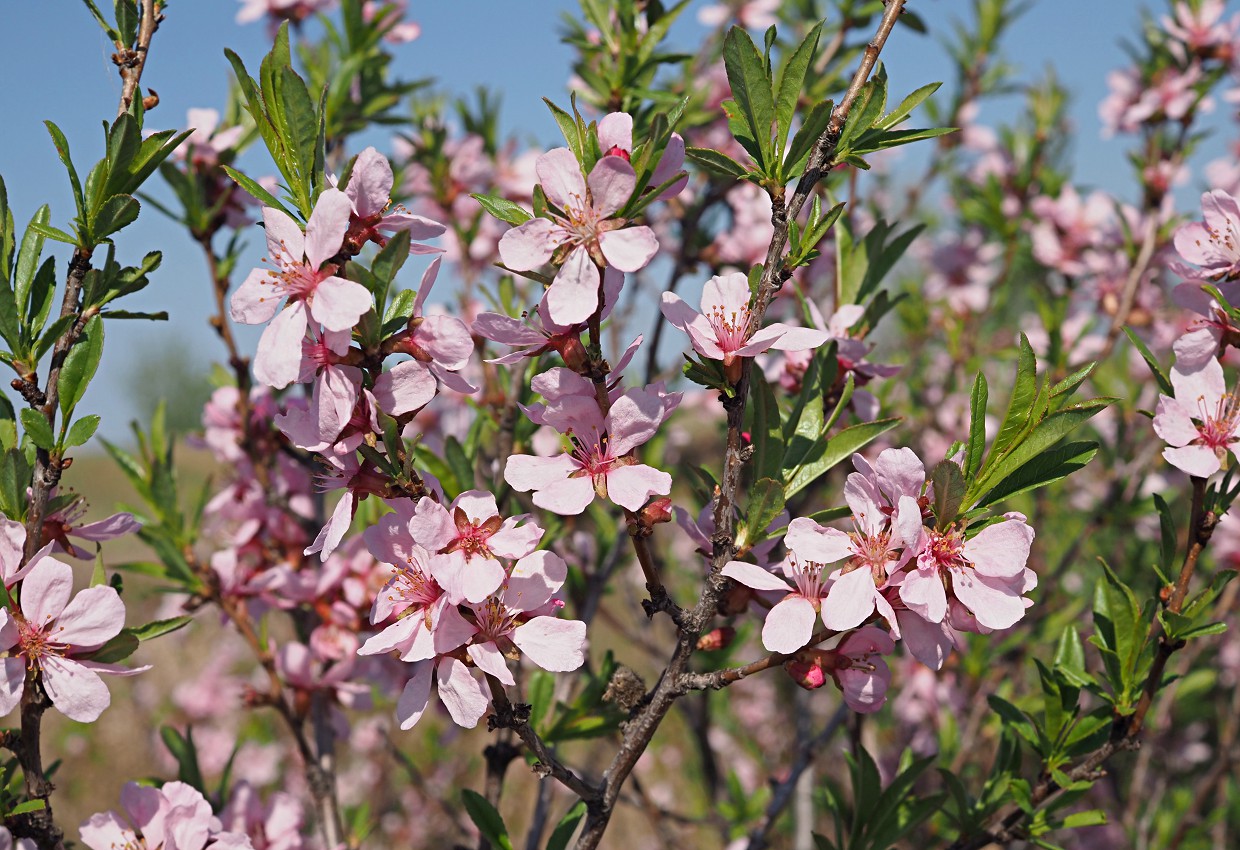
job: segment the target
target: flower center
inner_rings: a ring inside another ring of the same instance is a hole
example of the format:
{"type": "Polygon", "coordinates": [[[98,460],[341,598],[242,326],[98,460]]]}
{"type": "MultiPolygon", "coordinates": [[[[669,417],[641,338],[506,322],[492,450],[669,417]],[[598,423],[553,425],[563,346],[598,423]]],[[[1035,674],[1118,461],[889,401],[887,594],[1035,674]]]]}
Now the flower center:
{"type": "Polygon", "coordinates": [[[813,603],[815,608],[819,607],[821,598],[825,595],[823,585],[827,565],[820,563],[809,561],[802,562],[797,560],[795,553],[790,553],[793,578],[799,593],[813,603]]]}
{"type": "Polygon", "coordinates": [[[508,634],[513,630],[519,612],[509,608],[499,596],[492,595],[481,606],[474,609],[480,634],[487,640],[495,640],[508,634]]]}
{"type": "Polygon", "coordinates": [[[721,305],[715,305],[706,317],[715,333],[720,348],[726,353],[731,353],[743,346],[746,340],[750,316],[750,311],[747,304],[737,309],[728,309],[721,305]]]}
{"type": "Polygon", "coordinates": [[[1230,449],[1231,444],[1237,441],[1236,431],[1240,424],[1240,400],[1234,394],[1224,394],[1218,401],[1214,411],[1208,409],[1203,398],[1198,398],[1198,410],[1201,423],[1198,427],[1199,438],[1197,442],[1210,448],[1221,456],[1230,449]]]}
{"type": "Polygon", "coordinates": [[[68,646],[54,642],[42,626],[25,621],[18,621],[18,643],[22,654],[26,656],[29,667],[39,666],[41,657],[49,655],[59,657],[63,657],[67,654],[68,646]]]}

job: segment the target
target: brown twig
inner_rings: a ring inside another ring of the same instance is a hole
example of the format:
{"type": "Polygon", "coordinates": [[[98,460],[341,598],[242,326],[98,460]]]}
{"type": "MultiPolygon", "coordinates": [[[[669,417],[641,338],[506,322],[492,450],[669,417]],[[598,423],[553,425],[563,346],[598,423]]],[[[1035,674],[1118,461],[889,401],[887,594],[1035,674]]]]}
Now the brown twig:
{"type": "Polygon", "coordinates": [[[564,764],[554,755],[529,723],[530,706],[526,704],[512,705],[499,682],[488,676],[487,680],[491,688],[494,712],[488,719],[489,730],[512,729],[529,748],[538,761],[531,767],[541,777],[551,776],[587,803],[597,799],[601,790],[578,775],[564,764]]]}

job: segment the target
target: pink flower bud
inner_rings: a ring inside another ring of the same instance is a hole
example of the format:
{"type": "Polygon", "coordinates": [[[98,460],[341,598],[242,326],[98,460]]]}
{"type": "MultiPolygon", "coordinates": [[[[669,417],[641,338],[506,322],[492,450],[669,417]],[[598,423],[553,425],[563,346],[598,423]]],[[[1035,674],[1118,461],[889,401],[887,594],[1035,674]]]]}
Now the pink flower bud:
{"type": "Polygon", "coordinates": [[[735,629],[731,627],[719,627],[701,636],[698,641],[696,648],[700,651],[716,651],[724,649],[730,645],[736,634],[735,629]]]}

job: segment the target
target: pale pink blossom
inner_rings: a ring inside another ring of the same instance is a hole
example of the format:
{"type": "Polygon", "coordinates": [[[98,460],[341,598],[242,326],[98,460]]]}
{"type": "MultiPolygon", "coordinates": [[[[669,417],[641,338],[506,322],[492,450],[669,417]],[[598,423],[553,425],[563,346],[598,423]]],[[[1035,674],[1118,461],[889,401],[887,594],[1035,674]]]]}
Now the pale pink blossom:
{"type": "Polygon", "coordinates": [[[1240,39],[1240,15],[1233,16],[1230,21],[1222,21],[1226,8],[1224,0],[1204,0],[1195,4],[1181,0],[1173,5],[1174,17],[1163,15],[1160,20],[1165,31],[1171,38],[1167,45],[1182,64],[1194,57],[1215,58],[1227,63],[1233,61],[1237,43],[1240,39]]]}
{"type": "Polygon", "coordinates": [[[576,159],[568,148],[556,148],[540,157],[536,167],[541,185],[549,201],[563,213],[552,211],[549,218],[534,218],[505,233],[498,246],[504,264],[517,271],[532,271],[554,260],[561,265],[545,295],[550,318],[563,325],[584,322],[599,308],[600,269],[609,265],[623,272],[634,272],[646,266],[659,248],[653,231],[647,226],[626,227],[627,221],[613,216],[628,202],[637,184],[633,167],[621,157],[603,156],[584,180],[576,159]]]}
{"type": "Polygon", "coordinates": [[[784,541],[790,553],[781,566],[785,579],[753,564],[732,560],[723,569],[721,574],[757,591],[782,591],[787,594],[768,612],[762,632],[762,643],[771,652],[791,653],[805,646],[813,635],[815,622],[823,613],[823,605],[829,590],[828,565],[848,557],[852,552],[848,535],[833,529],[825,529],[810,519],[796,518],[790,524],[784,541]]]}
{"type": "Polygon", "coordinates": [[[632,511],[638,511],[651,495],[668,495],[673,480],[667,473],[638,462],[630,453],[655,435],[657,428],[679,401],[679,394],[668,394],[658,387],[630,390],[615,400],[606,416],[602,415],[593,396],[571,395],[548,404],[543,412],[544,420],[569,438],[570,451],[553,457],[514,455],[507,459],[504,479],[519,492],[534,491],[533,501],[538,506],[563,515],[578,515],[598,496],[632,511]]]}
{"type": "Polygon", "coordinates": [[[413,539],[430,551],[441,553],[436,571],[450,599],[478,604],[496,592],[508,576],[501,559],[516,560],[532,553],[542,539],[543,530],[525,515],[506,518],[500,517],[494,494],[472,489],[461,494],[446,507],[428,496],[420,500],[408,527],[413,539]]]}
{"type": "Polygon", "coordinates": [[[162,787],[140,786],[133,782],[127,783],[121,793],[121,806],[125,814],[124,819],[113,812],[95,814],[79,826],[82,843],[92,850],[238,850],[254,850],[250,840],[244,833],[223,831],[219,820],[214,815],[210,804],[198,790],[184,782],[166,782],[162,787]]]}
{"type": "Polygon", "coordinates": [[[707,26],[723,26],[734,19],[738,25],[746,29],[765,30],[778,22],[777,14],[781,4],[780,0],[742,0],[738,2],[733,1],[729,3],[713,3],[702,7],[698,13],[698,21],[707,26]]]}
{"type": "Polygon", "coordinates": [[[304,816],[301,803],[294,795],[281,791],[271,793],[265,803],[253,785],[246,781],[239,781],[233,785],[227,803],[219,816],[224,830],[248,836],[255,850],[301,850],[305,845],[301,835],[304,816]]]}
{"type": "Polygon", "coordinates": [[[82,590],[72,600],[73,568],[48,556],[38,557],[23,580],[20,591],[20,611],[0,610],[0,649],[7,650],[0,687],[0,715],[9,714],[21,700],[28,666],[40,669],[43,685],[54,706],[69,718],[81,722],[93,722],[110,705],[110,693],[98,673],[131,675],[149,668],[130,669],[88,660],[91,654],[117,635],[124,626],[125,608],[116,589],[104,584],[82,590]]]}
{"type": "Polygon", "coordinates": [[[1217,359],[1210,358],[1202,367],[1189,374],[1173,370],[1170,376],[1175,393],[1174,397],[1160,396],[1153,426],[1156,433],[1170,445],[1162,454],[1168,462],[1192,476],[1206,478],[1219,470],[1240,439],[1240,405],[1234,395],[1227,392],[1222,366],[1217,359]]]}
{"type": "Polygon", "coordinates": [[[859,713],[874,713],[884,705],[891,676],[890,670],[884,658],[894,652],[894,642],[886,632],[871,625],[845,636],[834,652],[848,663],[837,663],[832,674],[843,694],[845,702],[850,708],[859,713]]]}
{"type": "Polygon", "coordinates": [[[327,10],[335,6],[337,0],[238,0],[244,7],[237,12],[236,21],[240,25],[260,20],[265,16],[269,18],[272,25],[285,20],[298,24],[315,13],[327,10]]]}
{"type": "Polygon", "coordinates": [[[275,270],[253,269],[231,299],[232,320],[247,324],[259,324],[272,319],[259,342],[254,364],[255,379],[278,389],[296,380],[300,373],[302,346],[311,317],[330,331],[349,331],[372,306],[372,297],[363,285],[335,275],[335,265],[323,265],[340,251],[349,222],[350,201],[344,193],[332,188],[321,193],[305,232],[285,213],[268,207],[263,210],[268,248],[275,270]],[[287,307],[277,314],[281,301],[287,297],[287,307]]]}
{"type": "Polygon", "coordinates": [[[815,348],[825,343],[831,336],[822,330],[796,327],[777,322],[762,328],[750,329],[751,314],[750,309],[751,294],[746,275],[739,272],[711,277],[704,286],[700,313],[692,309],[686,302],[673,292],[663,292],[661,307],[663,314],[672,325],[688,335],[695,351],[705,358],[722,361],[729,376],[736,372],[734,380],[739,377],[739,358],[750,357],[773,348],[780,350],[803,350],[815,348]]]}
{"type": "Polygon", "coordinates": [[[410,43],[421,35],[421,26],[415,22],[402,20],[408,11],[408,0],[364,0],[362,7],[363,19],[369,23],[374,22],[386,5],[391,7],[390,13],[384,16],[381,23],[385,27],[389,27],[383,38],[390,43],[397,44],[410,43]]]}
{"type": "Polygon", "coordinates": [[[401,206],[392,207],[391,192],[395,178],[389,160],[370,145],[357,156],[344,191],[352,206],[348,232],[343,244],[351,251],[356,253],[368,240],[382,247],[388,239],[382,234],[408,230],[411,239],[410,254],[440,253],[443,249],[419,243],[440,236],[447,230],[443,224],[412,213],[401,206]]]}
{"type": "Polygon", "coordinates": [[[945,530],[923,529],[914,567],[901,575],[900,598],[908,609],[931,623],[941,623],[948,615],[948,585],[954,598],[986,629],[1007,629],[1021,619],[1031,602],[1022,595],[1036,585],[1036,577],[1025,565],[1035,532],[1020,514],[1010,513],[1001,521],[988,526],[968,540],[957,526],[945,530]]]}
{"type": "Polygon", "coordinates": [[[1186,223],[1177,229],[1174,238],[1175,248],[1185,262],[1200,267],[1199,271],[1188,269],[1176,269],[1188,276],[1217,281],[1240,277],[1240,207],[1236,198],[1221,190],[1215,190],[1202,195],[1203,220],[1186,223]]]}
{"type": "Polygon", "coordinates": [[[240,125],[223,128],[219,128],[220,116],[216,109],[192,108],[188,110],[186,126],[193,130],[174,155],[179,158],[186,158],[199,168],[208,168],[218,164],[221,154],[229,151],[236,146],[244,134],[244,128],[240,125]]]}

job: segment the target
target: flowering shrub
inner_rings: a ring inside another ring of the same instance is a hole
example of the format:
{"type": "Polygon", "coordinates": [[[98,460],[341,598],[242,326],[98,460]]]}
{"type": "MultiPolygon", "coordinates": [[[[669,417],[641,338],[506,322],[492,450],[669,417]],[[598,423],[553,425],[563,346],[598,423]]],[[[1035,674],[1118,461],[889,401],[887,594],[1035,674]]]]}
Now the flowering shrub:
{"type": "Polygon", "coordinates": [[[692,53],[672,49],[669,32],[688,4],[582,1],[564,36],[576,53],[569,103],[545,102],[565,144],[543,151],[500,138],[490,95],[449,115],[422,84],[393,79],[390,52],[422,35],[403,2],[243,0],[237,23],[267,22],[272,45],[255,73],[232,50],[228,107],[191,110],[186,130],[159,130],[147,59],[177,15],[161,0],[116,0],[112,16],[85,3],[115,48],[123,89],[102,156],[83,179],[64,132],[47,123],[74,195],[71,216],[41,206],[21,232],[0,182],[0,330],[15,397],[0,397],[0,711],[7,713],[0,841],[42,848],[357,848],[473,842],[485,848],[615,846],[629,834],[670,846],[889,848],[1231,846],[1240,830],[1236,772],[1240,653],[1232,636],[1240,420],[1231,350],[1240,346],[1240,175],[1233,162],[1199,163],[1206,113],[1238,92],[1240,21],[1215,0],[1175,0],[1150,19],[1098,111],[1107,135],[1132,136],[1133,197],[1074,185],[1064,149],[1067,92],[1054,77],[1018,82],[1000,49],[1022,14],[1011,0],[979,0],[954,30],[900,0],[813,3],[729,2],[696,10],[711,31],[692,53]],[[136,506],[91,523],[70,482],[101,421],[82,409],[112,321],[168,318],[127,309],[123,299],[162,280],[160,251],[130,257],[148,206],[178,221],[204,255],[225,362],[191,444],[214,465],[200,496],[190,495],[163,410],[135,427],[135,446],[98,440],[137,494],[136,506]],[[112,798],[71,785],[91,771],[42,720],[52,710],[88,728],[85,749],[102,759],[93,731],[118,721],[106,675],[135,675],[162,750],[112,798]],[[927,29],[944,31],[957,85],[890,78],[880,58],[927,29]],[[1010,126],[977,123],[991,96],[1018,90],[1021,110],[1010,126]],[[1175,185],[1207,175],[1200,207],[1178,209],[1175,185]],[[397,127],[391,157],[358,138],[375,126],[397,127]],[[252,357],[229,323],[262,326],[252,357]],[[925,149],[922,165],[896,164],[891,148],[925,149]],[[251,271],[244,238],[266,248],[251,271]],[[75,834],[64,811],[91,809],[75,834]]]}

